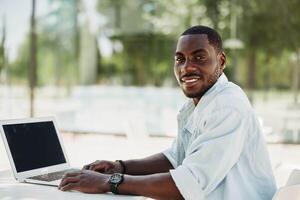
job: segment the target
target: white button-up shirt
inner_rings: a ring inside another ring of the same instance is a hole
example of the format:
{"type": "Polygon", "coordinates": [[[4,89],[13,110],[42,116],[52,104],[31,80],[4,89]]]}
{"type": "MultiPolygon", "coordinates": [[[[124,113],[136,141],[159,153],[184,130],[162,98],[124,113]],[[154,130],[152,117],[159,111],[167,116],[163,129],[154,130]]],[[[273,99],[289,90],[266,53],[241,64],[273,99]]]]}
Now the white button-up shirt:
{"type": "Polygon", "coordinates": [[[178,115],[178,135],[171,148],[163,152],[165,156],[169,159],[174,168],[170,173],[178,189],[186,200],[271,200],[276,190],[276,186],[268,154],[260,125],[256,116],[246,96],[240,87],[228,81],[224,73],[218,80],[205,94],[196,107],[191,99],[183,106],[178,115]]]}

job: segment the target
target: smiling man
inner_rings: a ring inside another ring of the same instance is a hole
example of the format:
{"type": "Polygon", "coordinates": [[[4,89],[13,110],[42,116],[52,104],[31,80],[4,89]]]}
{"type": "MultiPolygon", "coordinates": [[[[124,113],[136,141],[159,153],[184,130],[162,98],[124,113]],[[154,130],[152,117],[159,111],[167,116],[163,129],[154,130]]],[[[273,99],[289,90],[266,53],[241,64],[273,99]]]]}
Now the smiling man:
{"type": "Polygon", "coordinates": [[[220,200],[270,200],[275,192],[276,187],[266,147],[257,118],[246,96],[240,87],[228,81],[223,71],[225,67],[226,57],[222,49],[222,42],[218,33],[209,27],[201,26],[195,26],[186,30],[179,38],[175,54],[174,72],[180,86],[185,94],[189,99],[178,114],[178,134],[172,146],[165,151],[143,159],[139,159],[123,161],[96,161],[85,166],[82,171],[66,174],[59,187],[61,191],[76,190],[89,193],[101,193],[112,192],[116,194],[128,194],[145,196],[157,199],[220,200]]]}

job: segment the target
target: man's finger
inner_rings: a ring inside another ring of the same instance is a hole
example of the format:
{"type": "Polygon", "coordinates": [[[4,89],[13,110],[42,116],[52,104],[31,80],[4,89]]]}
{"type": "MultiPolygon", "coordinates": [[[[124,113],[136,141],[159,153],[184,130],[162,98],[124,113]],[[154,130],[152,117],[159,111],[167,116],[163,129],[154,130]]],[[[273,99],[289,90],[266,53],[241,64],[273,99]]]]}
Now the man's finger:
{"type": "Polygon", "coordinates": [[[77,175],[76,177],[71,177],[63,178],[61,182],[58,187],[60,188],[68,184],[69,183],[74,183],[79,182],[80,179],[77,175]]]}
{"type": "Polygon", "coordinates": [[[63,178],[64,176],[64,178],[67,177],[72,177],[77,176],[81,174],[81,170],[77,171],[71,172],[64,174],[63,178]]]}
{"type": "Polygon", "coordinates": [[[76,183],[69,183],[66,185],[60,188],[61,191],[76,190],[77,190],[78,186],[79,186],[78,182],[76,183]]]}
{"type": "Polygon", "coordinates": [[[96,166],[92,164],[90,166],[89,164],[88,170],[94,170],[92,169],[96,166]]]}
{"type": "Polygon", "coordinates": [[[86,165],[84,165],[83,169],[87,170],[91,170],[90,169],[92,165],[97,165],[97,161],[95,161],[86,165]]]}
{"type": "Polygon", "coordinates": [[[89,170],[95,170],[97,167],[97,165],[90,164],[92,165],[89,166],[89,170]]]}

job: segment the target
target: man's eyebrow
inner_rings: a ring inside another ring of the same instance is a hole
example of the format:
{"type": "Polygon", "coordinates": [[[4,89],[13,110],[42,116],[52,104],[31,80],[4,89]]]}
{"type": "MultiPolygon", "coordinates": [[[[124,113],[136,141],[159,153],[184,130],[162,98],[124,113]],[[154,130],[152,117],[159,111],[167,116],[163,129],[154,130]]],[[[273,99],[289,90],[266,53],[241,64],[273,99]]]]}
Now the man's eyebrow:
{"type": "MultiPolygon", "coordinates": [[[[206,49],[204,49],[200,48],[202,49],[197,49],[191,52],[191,54],[202,53],[208,53],[206,49]]],[[[184,54],[179,51],[177,51],[176,53],[175,51],[175,56],[180,56],[184,54]]]]}
{"type": "Polygon", "coordinates": [[[202,53],[207,53],[207,50],[205,49],[196,49],[198,50],[194,50],[191,54],[202,53]]]}
{"type": "Polygon", "coordinates": [[[180,52],[175,52],[175,56],[182,56],[184,54],[180,52]]]}

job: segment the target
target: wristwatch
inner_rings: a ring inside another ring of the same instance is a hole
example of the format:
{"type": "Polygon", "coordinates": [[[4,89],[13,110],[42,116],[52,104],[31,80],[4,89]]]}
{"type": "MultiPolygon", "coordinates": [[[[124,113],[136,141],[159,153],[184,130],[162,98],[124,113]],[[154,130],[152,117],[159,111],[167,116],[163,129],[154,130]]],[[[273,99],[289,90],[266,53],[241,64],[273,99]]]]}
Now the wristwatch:
{"type": "Polygon", "coordinates": [[[119,173],[115,173],[111,175],[109,179],[110,188],[111,192],[115,194],[119,194],[118,190],[118,186],[123,182],[124,176],[124,175],[119,173]]]}

